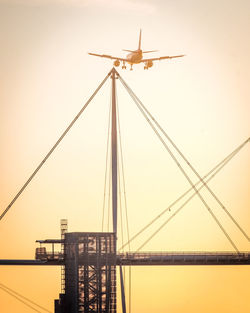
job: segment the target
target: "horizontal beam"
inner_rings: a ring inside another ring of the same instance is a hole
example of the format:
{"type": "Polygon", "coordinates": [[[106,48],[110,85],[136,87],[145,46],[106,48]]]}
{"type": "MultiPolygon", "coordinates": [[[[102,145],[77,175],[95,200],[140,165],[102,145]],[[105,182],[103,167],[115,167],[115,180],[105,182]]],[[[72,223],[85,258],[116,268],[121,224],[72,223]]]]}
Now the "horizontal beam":
{"type": "Polygon", "coordinates": [[[64,240],[62,239],[48,239],[44,240],[37,240],[35,241],[41,244],[58,244],[56,243],[60,244],[64,243],[64,240]]]}
{"type": "Polygon", "coordinates": [[[3,259],[1,260],[0,261],[0,267],[1,265],[5,265],[28,266],[33,266],[50,265],[63,265],[64,263],[63,261],[55,260],[49,260],[51,261],[43,260],[35,260],[19,259],[21,260],[13,259],[3,259]]]}
{"type": "MultiPolygon", "coordinates": [[[[135,253],[132,252],[128,253],[119,253],[116,257],[112,257],[108,259],[105,256],[105,265],[107,262],[111,265],[134,266],[147,266],[170,265],[174,266],[179,265],[250,265],[250,252],[232,253],[234,252],[206,252],[202,253],[192,252],[181,252],[183,253],[174,252],[150,253],[152,252],[144,253],[135,253]]],[[[47,266],[54,265],[61,266],[65,264],[64,260],[57,258],[53,259],[49,259],[35,260],[16,260],[10,259],[0,260],[0,265],[30,265],[47,266]]],[[[92,258],[88,258],[88,264],[96,264],[96,257],[92,254],[92,258]]],[[[86,260],[80,257],[79,260],[79,264],[84,264],[86,260]]],[[[98,262],[102,263],[102,257],[100,257],[98,262]]]]}
{"type": "Polygon", "coordinates": [[[117,265],[126,265],[139,266],[146,265],[144,266],[161,265],[250,265],[250,252],[244,253],[226,253],[222,252],[214,253],[204,253],[190,252],[188,253],[129,253],[119,254],[117,257],[117,265]]]}

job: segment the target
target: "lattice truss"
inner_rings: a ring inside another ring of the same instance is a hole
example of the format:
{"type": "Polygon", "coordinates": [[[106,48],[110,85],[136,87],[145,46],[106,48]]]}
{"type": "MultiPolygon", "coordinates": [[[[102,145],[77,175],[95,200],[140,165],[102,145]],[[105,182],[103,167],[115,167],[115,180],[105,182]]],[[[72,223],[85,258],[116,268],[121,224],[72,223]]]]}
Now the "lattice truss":
{"type": "Polygon", "coordinates": [[[115,249],[115,237],[113,233],[68,233],[65,237],[65,277],[66,281],[65,298],[65,305],[69,311],[74,308],[76,312],[95,313],[116,313],[116,269],[115,262],[116,258],[115,249]]]}

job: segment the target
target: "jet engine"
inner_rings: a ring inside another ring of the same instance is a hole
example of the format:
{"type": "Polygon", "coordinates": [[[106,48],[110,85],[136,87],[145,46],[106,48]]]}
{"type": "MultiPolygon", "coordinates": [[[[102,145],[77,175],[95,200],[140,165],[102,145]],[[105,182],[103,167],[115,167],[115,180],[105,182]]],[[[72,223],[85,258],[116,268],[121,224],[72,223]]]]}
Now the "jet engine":
{"type": "Polygon", "coordinates": [[[153,66],[153,61],[149,60],[150,61],[145,62],[144,69],[147,69],[153,66]]]}
{"type": "Polygon", "coordinates": [[[153,61],[147,61],[147,67],[150,68],[153,66],[153,61]]]}
{"type": "Polygon", "coordinates": [[[118,67],[120,65],[120,61],[119,60],[115,60],[114,62],[114,66],[118,67]]]}

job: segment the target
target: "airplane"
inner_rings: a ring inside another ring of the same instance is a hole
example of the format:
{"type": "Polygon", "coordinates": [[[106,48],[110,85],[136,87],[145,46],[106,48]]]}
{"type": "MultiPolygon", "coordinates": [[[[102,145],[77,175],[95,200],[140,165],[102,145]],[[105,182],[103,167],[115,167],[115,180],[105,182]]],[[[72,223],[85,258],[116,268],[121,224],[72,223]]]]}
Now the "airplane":
{"type": "Polygon", "coordinates": [[[139,42],[138,49],[136,50],[122,50],[125,51],[130,52],[127,56],[126,58],[113,57],[113,56],[102,54],[103,55],[92,53],[87,53],[90,55],[106,58],[114,60],[114,66],[119,67],[121,62],[122,62],[122,69],[126,69],[126,63],[130,64],[131,66],[130,70],[133,70],[133,65],[135,64],[144,63],[144,70],[148,70],[147,69],[152,67],[153,65],[153,61],[168,59],[177,58],[185,56],[186,55],[166,56],[155,58],[149,58],[143,59],[143,53],[148,53],[155,52],[158,50],[146,51],[142,51],[141,48],[141,35],[142,31],[140,30],[139,38],[139,42]]]}

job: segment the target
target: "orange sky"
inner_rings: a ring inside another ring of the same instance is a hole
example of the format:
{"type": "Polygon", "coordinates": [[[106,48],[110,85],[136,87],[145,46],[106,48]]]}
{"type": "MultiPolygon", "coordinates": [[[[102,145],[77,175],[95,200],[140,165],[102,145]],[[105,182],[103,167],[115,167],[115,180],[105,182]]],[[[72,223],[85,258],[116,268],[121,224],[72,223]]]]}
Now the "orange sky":
{"type": "MultiPolygon", "coordinates": [[[[122,49],[137,49],[139,28],[142,28],[142,49],[147,50],[159,49],[155,56],[185,54],[185,58],[157,63],[148,71],[143,71],[143,65],[134,66],[134,71],[118,71],[202,175],[207,172],[249,136],[250,96],[249,90],[250,70],[250,43],[249,39],[250,19],[250,4],[248,0],[230,1],[192,1],[72,0],[0,0],[0,87],[0,149],[1,191],[0,206],[2,212],[12,198],[111,68],[113,62],[88,56],[87,51],[124,56],[122,49]]],[[[110,83],[109,80],[78,122],[0,224],[0,258],[34,258],[35,239],[58,238],[60,218],[68,218],[70,231],[100,231],[102,208],[108,110],[110,102],[110,83]]],[[[133,284],[132,313],[162,312],[181,313],[201,312],[244,313],[250,312],[249,289],[250,267],[146,267],[134,268],[132,274],[133,284]]],[[[118,82],[118,101],[120,113],[130,230],[132,235],[158,214],[190,186],[182,175],[118,82]]],[[[169,225],[144,247],[144,251],[228,251],[232,248],[198,199],[194,199],[169,225]]],[[[250,234],[250,193],[249,144],[211,181],[210,186],[244,229],[250,234]]],[[[0,267],[1,282],[53,311],[53,299],[57,298],[60,288],[60,268],[0,267]]],[[[241,251],[250,251],[249,244],[205,191],[204,196],[241,251]]],[[[33,312],[0,290],[0,313],[33,312]]],[[[171,213],[167,213],[165,218],[132,245],[135,250],[171,213]]]]}

